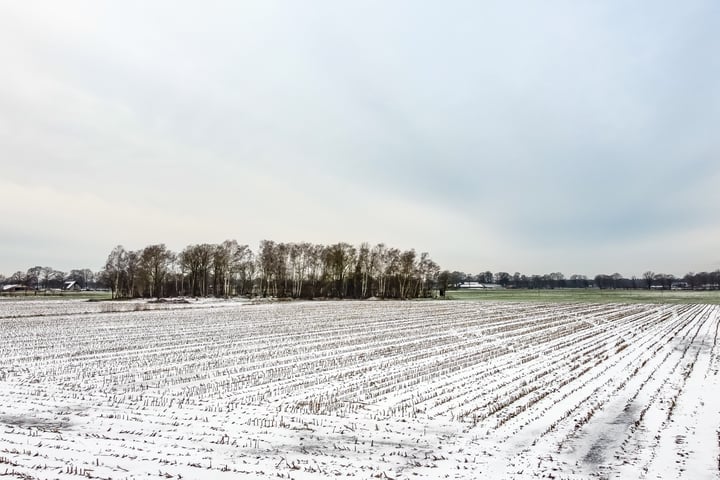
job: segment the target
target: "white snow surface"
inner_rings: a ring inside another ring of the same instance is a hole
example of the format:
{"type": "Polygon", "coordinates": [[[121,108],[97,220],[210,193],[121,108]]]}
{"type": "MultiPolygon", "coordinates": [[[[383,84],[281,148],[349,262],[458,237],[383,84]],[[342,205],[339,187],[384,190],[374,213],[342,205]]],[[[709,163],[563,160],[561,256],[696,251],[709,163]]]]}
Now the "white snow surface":
{"type": "Polygon", "coordinates": [[[251,305],[232,302],[193,302],[189,304],[95,304],[73,301],[4,301],[0,303],[0,476],[23,479],[130,478],[221,479],[267,478],[450,479],[610,478],[715,479],[720,477],[720,400],[718,332],[720,307],[705,305],[660,305],[427,302],[297,302],[251,305]]]}

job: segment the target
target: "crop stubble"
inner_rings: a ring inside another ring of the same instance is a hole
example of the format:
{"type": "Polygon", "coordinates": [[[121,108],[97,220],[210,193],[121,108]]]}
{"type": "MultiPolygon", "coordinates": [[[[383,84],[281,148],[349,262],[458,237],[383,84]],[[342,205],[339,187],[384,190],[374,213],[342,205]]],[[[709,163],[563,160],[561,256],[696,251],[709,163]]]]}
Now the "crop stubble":
{"type": "Polygon", "coordinates": [[[718,305],[558,304],[442,302],[316,302],[257,305],[155,305],[149,311],[122,306],[123,312],[77,302],[22,304],[0,302],[0,473],[25,478],[137,478],[148,475],[169,478],[316,478],[347,476],[362,478],[533,478],[552,475],[558,478],[657,478],[718,478],[720,416],[714,402],[718,395],[718,305]]]}

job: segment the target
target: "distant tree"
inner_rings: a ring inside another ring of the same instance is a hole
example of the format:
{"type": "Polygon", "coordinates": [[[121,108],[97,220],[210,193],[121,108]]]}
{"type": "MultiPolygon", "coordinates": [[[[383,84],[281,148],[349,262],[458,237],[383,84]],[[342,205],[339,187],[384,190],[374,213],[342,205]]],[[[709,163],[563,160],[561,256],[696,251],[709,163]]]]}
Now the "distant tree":
{"type": "Polygon", "coordinates": [[[689,288],[694,290],[700,286],[698,282],[698,278],[694,272],[688,272],[683,278],[684,281],[687,282],[689,288]]]}
{"type": "Polygon", "coordinates": [[[416,272],[416,251],[413,249],[400,253],[398,273],[399,293],[399,298],[408,298],[412,280],[416,272]]]}
{"type": "Polygon", "coordinates": [[[210,284],[210,273],[215,245],[207,244],[188,245],[179,255],[178,259],[181,269],[185,270],[189,273],[190,294],[194,296],[207,296],[210,284]]]}
{"type": "Polygon", "coordinates": [[[41,279],[42,271],[42,266],[36,266],[27,270],[25,278],[26,285],[29,287],[34,287],[37,291],[39,288],[39,284],[41,279]]]}
{"type": "Polygon", "coordinates": [[[372,290],[371,282],[377,266],[377,256],[374,251],[370,248],[369,244],[365,242],[360,245],[357,258],[360,276],[360,298],[367,298],[372,290]]]}
{"type": "Polygon", "coordinates": [[[143,271],[143,267],[141,262],[142,250],[137,250],[135,251],[128,251],[126,258],[126,269],[124,277],[124,282],[122,290],[125,297],[133,297],[142,296],[145,292],[148,279],[147,274],[143,271]]]}
{"type": "Polygon", "coordinates": [[[343,297],[347,296],[347,276],[351,266],[355,264],[356,250],[352,245],[345,243],[337,243],[329,247],[326,251],[326,260],[325,260],[332,277],[332,291],[334,296],[343,297]]]}
{"type": "Polygon", "coordinates": [[[75,281],[79,286],[84,287],[85,285],[83,272],[79,269],[72,269],[67,275],[67,281],[75,281]]]}
{"type": "Polygon", "coordinates": [[[149,296],[160,298],[163,294],[163,286],[173,254],[171,251],[166,248],[165,244],[150,245],[144,248],[140,256],[140,262],[142,270],[146,276],[149,289],[149,296]]]}
{"type": "Polygon", "coordinates": [[[565,279],[564,275],[560,272],[554,272],[548,275],[550,284],[550,288],[556,288],[561,287],[559,288],[565,287],[565,279]]]}
{"type": "Polygon", "coordinates": [[[310,243],[292,243],[288,245],[288,255],[291,283],[291,296],[295,298],[300,298],[303,294],[303,288],[306,277],[306,271],[308,268],[308,252],[310,247],[310,243]]]}
{"type": "Polygon", "coordinates": [[[118,245],[112,250],[107,259],[103,271],[103,278],[110,287],[112,298],[117,298],[121,296],[121,282],[125,273],[127,258],[127,253],[122,245],[118,245]]]}
{"type": "Polygon", "coordinates": [[[193,296],[198,295],[198,287],[200,272],[199,261],[197,253],[197,245],[189,245],[179,253],[178,257],[179,267],[181,274],[181,290],[183,295],[188,293],[193,296]],[[186,275],[188,276],[189,292],[185,292],[185,283],[186,275]]]}
{"type": "Polygon", "coordinates": [[[95,276],[91,269],[85,268],[81,270],[83,278],[82,286],[85,288],[90,288],[94,282],[94,278],[95,276]]]}
{"type": "Polygon", "coordinates": [[[90,269],[84,268],[86,269],[74,269],[69,272],[66,277],[64,281],[74,281],[82,288],[89,288],[94,282],[94,277],[93,273],[90,269]]]}
{"type": "Polygon", "coordinates": [[[449,283],[450,287],[455,288],[459,287],[465,280],[467,276],[464,272],[454,271],[449,274],[449,283]]]}
{"type": "Polygon", "coordinates": [[[432,285],[434,285],[440,272],[440,268],[438,264],[431,260],[428,252],[422,252],[416,268],[417,275],[416,288],[412,295],[414,297],[420,296],[425,297],[429,296],[429,291],[432,285]]]}
{"type": "Polygon", "coordinates": [[[660,286],[663,289],[669,289],[672,281],[672,275],[668,275],[663,273],[659,273],[654,275],[653,281],[654,285],[660,286]]]}
{"type": "Polygon", "coordinates": [[[12,284],[25,284],[26,274],[21,271],[16,271],[15,273],[10,276],[8,280],[12,284]]]}
{"type": "Polygon", "coordinates": [[[230,275],[235,293],[242,295],[250,291],[254,277],[254,260],[252,251],[248,246],[239,244],[233,240],[232,242],[230,264],[230,275]]]}
{"type": "Polygon", "coordinates": [[[289,282],[289,244],[285,243],[277,243],[274,250],[273,272],[274,284],[274,296],[279,297],[287,297],[289,293],[288,280],[289,282]]]}
{"type": "Polygon", "coordinates": [[[179,259],[179,254],[172,252],[172,254],[168,266],[168,271],[166,275],[164,291],[164,296],[172,297],[180,295],[180,290],[182,282],[182,270],[179,259]]]}
{"type": "Polygon", "coordinates": [[[50,281],[53,277],[55,272],[54,268],[48,266],[41,268],[40,278],[44,289],[50,288],[50,281]]]}
{"type": "Polygon", "coordinates": [[[384,279],[383,286],[383,292],[382,297],[398,297],[397,282],[397,276],[399,268],[400,258],[400,250],[396,248],[388,248],[385,252],[383,263],[384,266],[382,275],[384,279]]]}
{"type": "Polygon", "coordinates": [[[613,281],[612,276],[605,274],[597,274],[594,280],[597,287],[603,289],[611,288],[613,285],[613,281]]]}
{"type": "MultiPolygon", "coordinates": [[[[321,245],[318,244],[309,246],[306,253],[307,257],[307,282],[309,289],[309,297],[312,298],[316,297],[322,294],[322,279],[324,275],[323,264],[324,266],[323,258],[325,248],[321,245]]],[[[376,252],[374,248],[372,252],[376,252]]]]}
{"type": "Polygon", "coordinates": [[[384,298],[387,284],[386,270],[388,258],[387,253],[387,246],[383,243],[379,243],[371,248],[367,262],[368,262],[368,266],[373,272],[375,281],[369,280],[370,284],[369,289],[371,296],[380,297],[384,298]]]}
{"type": "Polygon", "coordinates": [[[645,281],[647,290],[648,289],[650,289],[655,279],[655,273],[652,271],[647,271],[643,273],[643,278],[645,281]]]}
{"type": "Polygon", "coordinates": [[[213,281],[213,293],[217,296],[226,296],[230,295],[237,269],[237,261],[238,251],[241,247],[236,240],[226,240],[221,244],[215,246],[212,259],[213,281]]]}
{"type": "Polygon", "coordinates": [[[451,274],[448,270],[442,270],[438,275],[437,285],[441,296],[444,296],[449,286],[450,282],[450,278],[451,274]]]}
{"type": "Polygon", "coordinates": [[[720,284],[720,269],[717,269],[713,271],[711,275],[712,284],[715,285],[716,285],[720,284]]]}
{"type": "Polygon", "coordinates": [[[62,288],[66,279],[66,272],[58,270],[54,270],[49,280],[49,286],[52,288],[62,288]]]}
{"type": "Polygon", "coordinates": [[[257,258],[257,269],[259,274],[260,288],[260,292],[263,297],[267,296],[269,292],[274,296],[277,294],[277,285],[274,275],[276,271],[275,264],[277,260],[276,255],[276,242],[268,240],[262,240],[260,243],[257,258]]]}
{"type": "Polygon", "coordinates": [[[510,283],[512,279],[511,275],[507,272],[498,272],[494,274],[495,279],[496,283],[497,283],[502,286],[505,287],[510,283]]]}

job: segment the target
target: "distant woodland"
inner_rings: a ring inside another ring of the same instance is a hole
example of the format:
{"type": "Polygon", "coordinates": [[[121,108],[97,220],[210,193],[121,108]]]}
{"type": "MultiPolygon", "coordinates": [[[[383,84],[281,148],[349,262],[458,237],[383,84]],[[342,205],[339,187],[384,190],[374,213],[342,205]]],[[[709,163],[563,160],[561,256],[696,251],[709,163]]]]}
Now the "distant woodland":
{"type": "Polygon", "coordinates": [[[261,241],[257,253],[231,239],[219,244],[202,244],[190,245],[178,253],[170,251],[163,244],[151,245],[137,251],[127,251],[121,246],[115,247],[109,255],[101,275],[103,283],[111,289],[115,297],[224,296],[245,295],[284,298],[312,298],[321,297],[344,298],[413,298],[430,296],[440,273],[440,267],[425,253],[417,254],[414,249],[404,251],[381,244],[371,246],[365,242],[357,247],[344,242],[327,246],[308,243],[278,243],[268,240],[261,241]]]}
{"type": "Polygon", "coordinates": [[[219,244],[206,243],[189,245],[179,252],[172,251],[163,244],[150,245],[138,250],[128,250],[119,245],[112,249],[101,269],[95,272],[85,267],[65,272],[48,267],[35,266],[24,272],[19,271],[7,277],[0,275],[1,292],[108,289],[114,298],[196,296],[251,296],[285,298],[379,298],[402,299],[442,295],[444,291],[472,282],[476,285],[497,285],[507,288],[534,289],[575,288],[627,289],[691,289],[696,290],[719,289],[720,271],[689,273],[681,278],[668,274],[647,271],[640,277],[627,278],[619,273],[597,275],[591,278],[577,274],[566,277],[560,272],[538,275],[488,271],[475,274],[443,270],[425,252],[418,254],[414,249],[403,250],[380,243],[372,246],[366,242],[357,246],[342,242],[331,245],[305,243],[279,243],[269,240],[262,240],[256,252],[234,240],[228,240],[219,244]]]}

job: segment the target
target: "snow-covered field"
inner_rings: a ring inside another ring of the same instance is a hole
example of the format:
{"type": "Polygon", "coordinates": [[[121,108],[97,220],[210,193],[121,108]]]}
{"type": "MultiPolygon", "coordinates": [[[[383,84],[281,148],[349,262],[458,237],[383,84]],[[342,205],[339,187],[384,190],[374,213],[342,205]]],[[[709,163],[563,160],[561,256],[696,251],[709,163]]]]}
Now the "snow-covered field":
{"type": "Polygon", "coordinates": [[[62,301],[0,301],[0,474],[13,478],[228,478],[396,478],[507,479],[542,478],[720,478],[719,306],[700,305],[624,305],[432,302],[318,302],[245,305],[236,303],[164,304],[96,304],[62,301]]]}

